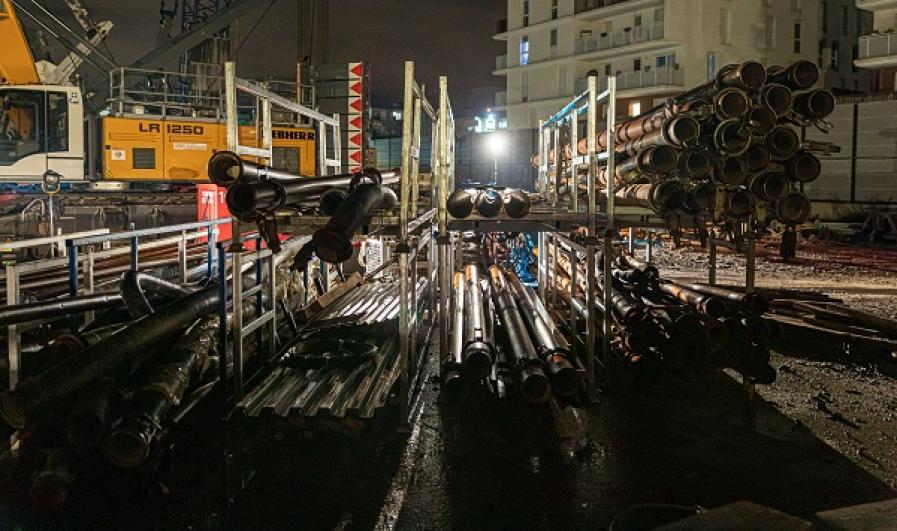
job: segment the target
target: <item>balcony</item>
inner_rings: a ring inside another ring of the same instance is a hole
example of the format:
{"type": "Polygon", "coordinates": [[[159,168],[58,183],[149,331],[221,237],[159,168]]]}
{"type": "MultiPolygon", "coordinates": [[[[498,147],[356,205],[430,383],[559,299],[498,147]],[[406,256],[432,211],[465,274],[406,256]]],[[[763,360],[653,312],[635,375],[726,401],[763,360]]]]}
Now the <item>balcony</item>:
{"type": "Polygon", "coordinates": [[[620,31],[612,34],[608,34],[586,38],[580,38],[577,43],[577,53],[581,54],[595,52],[628,46],[634,44],[660,40],[664,39],[664,24],[662,20],[649,26],[637,26],[630,29],[630,31],[620,31]]]}
{"type": "Polygon", "coordinates": [[[856,5],[858,8],[873,11],[881,9],[885,9],[890,8],[897,7],[897,0],[856,0],[856,5]]]}
{"type": "Polygon", "coordinates": [[[876,34],[859,37],[859,42],[858,59],[854,62],[858,67],[871,68],[878,68],[897,65],[897,33],[891,32],[892,33],[876,34]]]}
{"type": "MultiPolygon", "coordinates": [[[[684,88],[685,82],[684,68],[660,67],[638,71],[624,72],[617,75],[617,91],[623,91],[641,89],[645,93],[650,93],[653,89],[684,88]]],[[[575,93],[579,94],[587,90],[587,78],[580,78],[575,81],[575,93]]],[[[601,76],[598,81],[599,92],[607,89],[607,77],[601,76]]]]}
{"type": "Polygon", "coordinates": [[[495,68],[497,70],[502,70],[508,68],[507,54],[496,55],[495,68]]]}
{"type": "Polygon", "coordinates": [[[575,9],[575,14],[611,6],[624,3],[632,0],[576,0],[575,9]]]}

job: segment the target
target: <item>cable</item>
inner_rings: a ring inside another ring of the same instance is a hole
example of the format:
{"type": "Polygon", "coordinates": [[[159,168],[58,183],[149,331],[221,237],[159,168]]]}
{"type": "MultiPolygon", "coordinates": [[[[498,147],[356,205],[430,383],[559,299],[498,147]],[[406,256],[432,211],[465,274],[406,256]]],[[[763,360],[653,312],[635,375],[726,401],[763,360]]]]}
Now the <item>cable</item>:
{"type": "Polygon", "coordinates": [[[259,18],[246,35],[236,48],[231,54],[231,58],[235,57],[246,42],[257,28],[273,6],[276,0],[270,0],[269,4],[259,18]]]}

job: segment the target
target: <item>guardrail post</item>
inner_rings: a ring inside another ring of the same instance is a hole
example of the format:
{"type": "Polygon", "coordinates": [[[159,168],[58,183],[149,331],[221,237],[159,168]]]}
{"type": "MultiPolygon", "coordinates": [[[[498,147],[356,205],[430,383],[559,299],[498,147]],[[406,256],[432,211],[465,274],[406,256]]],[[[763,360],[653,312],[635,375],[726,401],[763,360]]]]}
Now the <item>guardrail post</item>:
{"type": "MultiPolygon", "coordinates": [[[[8,387],[10,390],[15,389],[18,382],[20,366],[20,354],[21,340],[19,330],[19,325],[14,324],[7,327],[8,345],[7,359],[8,363],[8,387]]],[[[6,267],[6,276],[7,306],[13,306],[19,303],[19,275],[17,266],[13,264],[6,267]]]]}
{"type": "Polygon", "coordinates": [[[74,246],[70,239],[68,242],[67,240],[68,254],[69,289],[69,294],[73,297],[78,295],[79,288],[78,283],[78,246],[74,246]]]}
{"type": "Polygon", "coordinates": [[[183,284],[187,282],[187,259],[186,240],[187,242],[186,230],[181,230],[181,238],[178,244],[178,257],[179,269],[180,283],[183,284]]]}
{"type": "MultiPolygon", "coordinates": [[[[95,284],[94,272],[95,270],[95,260],[93,248],[89,248],[87,254],[85,265],[85,294],[94,294],[95,284]]],[[[84,324],[89,324],[95,320],[95,311],[91,310],[84,313],[84,324]]]]}
{"type": "Polygon", "coordinates": [[[139,267],[139,244],[138,237],[132,237],[130,240],[130,267],[131,271],[137,271],[139,267]]]}
{"type": "Polygon", "coordinates": [[[228,394],[228,316],[226,252],[223,243],[217,243],[218,275],[218,293],[219,297],[218,306],[219,319],[218,342],[219,370],[219,384],[221,396],[222,416],[226,414],[229,405],[228,394]]]}

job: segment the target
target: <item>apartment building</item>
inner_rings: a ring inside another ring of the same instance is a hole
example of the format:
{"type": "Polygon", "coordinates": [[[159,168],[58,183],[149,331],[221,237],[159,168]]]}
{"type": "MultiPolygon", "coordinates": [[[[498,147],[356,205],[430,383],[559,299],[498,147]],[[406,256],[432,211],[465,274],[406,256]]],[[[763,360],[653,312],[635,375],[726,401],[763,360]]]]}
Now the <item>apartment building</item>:
{"type": "Polygon", "coordinates": [[[872,92],[897,92],[897,42],[897,0],[856,0],[856,6],[861,9],[871,11],[873,15],[872,27],[859,38],[858,51],[855,62],[856,67],[870,70],[873,76],[872,81],[872,92]]]}
{"type": "Polygon", "coordinates": [[[803,58],[821,62],[828,85],[862,90],[862,75],[850,61],[861,24],[852,0],[508,0],[507,25],[495,38],[507,42],[507,53],[497,57],[495,74],[506,78],[506,93],[501,96],[511,129],[530,129],[585,87],[587,72],[594,70],[600,72],[600,88],[605,88],[607,76],[616,74],[621,114],[635,115],[673,94],[710,79],[722,65],[749,60],[784,65],[803,58]],[[849,7],[846,19],[839,18],[841,11],[834,11],[842,2],[849,7]]]}

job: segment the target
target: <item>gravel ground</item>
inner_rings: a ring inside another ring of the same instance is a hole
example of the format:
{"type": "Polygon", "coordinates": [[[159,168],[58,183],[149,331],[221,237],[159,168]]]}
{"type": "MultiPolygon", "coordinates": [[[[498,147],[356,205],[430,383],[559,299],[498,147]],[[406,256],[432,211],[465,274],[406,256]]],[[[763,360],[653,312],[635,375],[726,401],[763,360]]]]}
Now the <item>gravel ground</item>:
{"type": "MultiPolygon", "coordinates": [[[[817,437],[890,486],[897,486],[897,372],[892,359],[862,366],[843,360],[819,359],[811,351],[800,357],[773,352],[772,363],[779,371],[779,379],[772,385],[758,388],[759,394],[785,415],[809,428],[817,437]]],[[[842,300],[849,306],[897,321],[897,253],[886,249],[837,246],[832,253],[824,253],[821,248],[812,245],[799,251],[795,263],[785,263],[771,253],[775,246],[767,245],[758,252],[756,283],[760,287],[797,289],[824,293],[842,300]]],[[[677,250],[667,249],[657,254],[655,262],[666,276],[703,281],[693,273],[707,267],[707,254],[691,248],[677,250]]],[[[744,258],[724,251],[718,258],[719,283],[744,284],[744,258]]]]}

